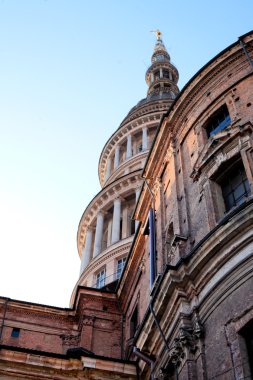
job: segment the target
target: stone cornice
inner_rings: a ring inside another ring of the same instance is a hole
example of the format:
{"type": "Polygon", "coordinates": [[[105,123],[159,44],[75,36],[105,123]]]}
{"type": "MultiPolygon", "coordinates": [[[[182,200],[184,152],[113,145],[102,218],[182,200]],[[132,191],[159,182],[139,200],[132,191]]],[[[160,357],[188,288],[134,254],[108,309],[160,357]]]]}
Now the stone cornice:
{"type": "Polygon", "coordinates": [[[82,353],[79,358],[75,358],[71,357],[71,354],[68,355],[32,350],[24,348],[17,348],[9,346],[2,346],[0,352],[0,360],[2,364],[0,366],[0,377],[8,377],[8,373],[12,377],[19,378],[19,377],[32,379],[59,377],[63,380],[67,380],[74,377],[83,378],[83,374],[85,370],[85,377],[93,378],[97,377],[101,378],[105,376],[110,379],[115,380],[119,378],[131,380],[137,379],[136,365],[133,363],[128,361],[116,359],[112,359],[105,357],[82,353]]]}

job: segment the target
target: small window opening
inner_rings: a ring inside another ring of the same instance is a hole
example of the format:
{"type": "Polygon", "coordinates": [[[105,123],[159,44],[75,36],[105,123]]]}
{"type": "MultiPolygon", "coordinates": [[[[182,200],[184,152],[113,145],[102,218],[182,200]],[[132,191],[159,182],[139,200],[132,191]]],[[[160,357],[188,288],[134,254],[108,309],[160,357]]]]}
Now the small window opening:
{"type": "Polygon", "coordinates": [[[215,134],[223,130],[228,127],[231,123],[231,121],[229,113],[227,108],[226,105],[224,105],[218,109],[208,120],[205,127],[208,137],[210,137],[215,134]]]}
{"type": "Polygon", "coordinates": [[[135,234],[135,220],[131,219],[130,224],[130,234],[133,235],[135,234]]]}
{"type": "Polygon", "coordinates": [[[143,149],[142,144],[143,143],[140,143],[137,148],[137,151],[138,153],[142,152],[143,149]]]}
{"type": "Polygon", "coordinates": [[[20,329],[18,328],[13,328],[11,333],[11,337],[15,337],[15,338],[19,337],[20,333],[20,329]]]}
{"type": "Polygon", "coordinates": [[[169,79],[170,79],[169,71],[167,70],[163,70],[163,77],[169,79]]]}
{"type": "Polygon", "coordinates": [[[160,78],[160,71],[156,71],[154,74],[154,78],[155,80],[159,80],[160,78]]]}

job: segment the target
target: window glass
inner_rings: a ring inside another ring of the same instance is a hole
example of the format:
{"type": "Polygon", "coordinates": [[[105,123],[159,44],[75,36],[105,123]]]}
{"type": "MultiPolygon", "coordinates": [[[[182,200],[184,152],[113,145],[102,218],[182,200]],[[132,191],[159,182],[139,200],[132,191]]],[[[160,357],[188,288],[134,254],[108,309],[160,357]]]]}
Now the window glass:
{"type": "Polygon", "coordinates": [[[226,210],[227,211],[236,206],[244,202],[246,198],[250,195],[250,186],[242,163],[240,162],[231,168],[226,174],[225,178],[220,183],[225,204],[226,210]]]}
{"type": "Polygon", "coordinates": [[[123,258],[117,261],[117,268],[116,275],[116,279],[119,279],[121,276],[126,260],[126,257],[123,258]]]}
{"type": "Polygon", "coordinates": [[[226,105],[224,105],[216,111],[208,120],[205,127],[208,137],[209,137],[215,134],[228,127],[231,123],[231,121],[229,113],[227,108],[226,105]]]}
{"type": "Polygon", "coordinates": [[[97,274],[96,281],[96,288],[98,288],[98,289],[103,287],[104,285],[105,287],[105,269],[102,270],[102,271],[97,274]]]}
{"type": "Polygon", "coordinates": [[[11,335],[11,337],[19,337],[20,331],[20,329],[18,328],[13,328],[11,335]]]}

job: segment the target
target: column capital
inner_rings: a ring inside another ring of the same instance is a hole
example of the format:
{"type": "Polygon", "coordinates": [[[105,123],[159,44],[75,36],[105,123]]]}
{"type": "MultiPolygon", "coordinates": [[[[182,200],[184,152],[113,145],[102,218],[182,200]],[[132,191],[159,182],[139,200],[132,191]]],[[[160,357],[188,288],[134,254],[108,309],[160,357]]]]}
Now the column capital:
{"type": "Polygon", "coordinates": [[[93,226],[89,226],[91,225],[87,226],[86,227],[85,231],[87,234],[88,231],[93,232],[95,231],[95,227],[93,226]]]}
{"type": "Polygon", "coordinates": [[[98,209],[97,213],[97,217],[99,214],[105,216],[107,213],[108,212],[102,209],[98,209]]]}
{"type": "Polygon", "coordinates": [[[116,202],[114,201],[120,200],[118,201],[122,202],[126,199],[124,198],[120,195],[116,195],[116,196],[113,201],[116,202]]]}

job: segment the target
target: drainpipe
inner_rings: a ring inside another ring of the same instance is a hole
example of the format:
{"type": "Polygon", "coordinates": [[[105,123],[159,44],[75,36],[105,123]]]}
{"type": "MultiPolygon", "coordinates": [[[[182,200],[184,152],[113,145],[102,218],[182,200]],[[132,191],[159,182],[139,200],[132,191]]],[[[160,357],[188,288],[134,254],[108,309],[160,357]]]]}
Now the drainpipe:
{"type": "Polygon", "coordinates": [[[155,362],[150,357],[143,353],[136,347],[134,347],[133,350],[133,354],[141,359],[149,365],[150,365],[151,369],[151,374],[150,378],[151,380],[155,380],[154,374],[153,374],[155,362]]]}
{"type": "Polygon", "coordinates": [[[152,207],[149,211],[149,232],[150,230],[149,237],[150,257],[150,290],[152,289],[156,276],[157,269],[156,266],[156,250],[155,231],[155,221],[154,210],[152,207]]]}
{"type": "Polygon", "coordinates": [[[246,57],[248,60],[253,70],[253,62],[249,55],[249,54],[246,48],[246,45],[241,38],[242,37],[237,38],[239,39],[239,42],[246,56],[246,57]]]}
{"type": "Polygon", "coordinates": [[[2,322],[0,328],[0,342],[2,342],[2,335],[4,324],[6,314],[7,310],[7,305],[10,299],[8,297],[5,302],[3,315],[2,320],[2,322]]]}

